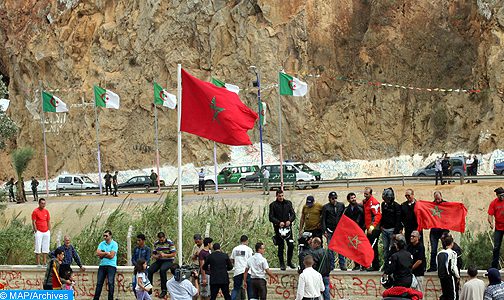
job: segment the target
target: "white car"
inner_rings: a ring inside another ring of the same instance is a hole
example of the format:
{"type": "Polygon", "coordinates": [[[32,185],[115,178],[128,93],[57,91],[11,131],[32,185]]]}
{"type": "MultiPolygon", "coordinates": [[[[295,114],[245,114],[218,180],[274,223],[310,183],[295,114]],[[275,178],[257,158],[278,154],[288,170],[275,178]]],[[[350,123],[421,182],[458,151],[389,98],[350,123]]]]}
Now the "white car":
{"type": "Polygon", "coordinates": [[[74,190],[89,189],[98,188],[99,186],[91,180],[88,176],[82,175],[60,175],[57,180],[56,189],[59,190],[74,190]]]}

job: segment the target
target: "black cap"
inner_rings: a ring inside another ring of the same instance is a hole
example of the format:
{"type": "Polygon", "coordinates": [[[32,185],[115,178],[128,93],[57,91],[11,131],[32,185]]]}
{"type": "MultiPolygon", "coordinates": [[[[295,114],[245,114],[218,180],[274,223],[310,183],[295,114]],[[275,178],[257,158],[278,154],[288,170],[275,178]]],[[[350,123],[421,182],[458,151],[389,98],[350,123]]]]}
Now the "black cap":
{"type": "Polygon", "coordinates": [[[496,188],[494,191],[497,195],[502,194],[504,194],[504,188],[500,187],[496,188]]]}
{"type": "Polygon", "coordinates": [[[486,276],[490,279],[489,280],[490,285],[497,284],[499,284],[501,281],[501,276],[499,270],[498,270],[495,268],[490,268],[485,275],[486,276]]]}
{"type": "Polygon", "coordinates": [[[196,240],[202,240],[202,238],[201,234],[194,234],[193,239],[196,240]]]}
{"type": "Polygon", "coordinates": [[[307,196],[306,201],[307,204],[313,204],[315,201],[314,197],[310,195],[311,196],[307,196]]]}
{"type": "Polygon", "coordinates": [[[337,193],[335,191],[331,191],[328,196],[328,198],[336,198],[337,200],[337,193]]]}

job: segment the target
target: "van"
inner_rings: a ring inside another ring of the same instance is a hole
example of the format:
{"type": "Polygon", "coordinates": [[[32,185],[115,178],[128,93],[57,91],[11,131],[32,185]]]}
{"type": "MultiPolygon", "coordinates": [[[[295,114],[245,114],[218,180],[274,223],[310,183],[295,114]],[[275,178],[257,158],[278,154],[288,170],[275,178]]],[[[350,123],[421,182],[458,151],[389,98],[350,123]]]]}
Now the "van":
{"type": "MultiPolygon", "coordinates": [[[[463,156],[456,156],[452,157],[448,157],[451,165],[451,176],[467,176],[467,172],[466,168],[465,159],[463,156]]],[[[417,170],[411,175],[414,176],[420,176],[418,177],[425,176],[435,176],[435,161],[434,161],[430,163],[425,167],[417,170]]]]}
{"type": "Polygon", "coordinates": [[[88,176],[82,175],[60,175],[57,180],[56,189],[59,190],[73,190],[90,189],[99,188],[99,186],[91,180],[88,176]]]}
{"type": "MultiPolygon", "coordinates": [[[[319,184],[303,184],[304,182],[319,181],[321,180],[321,173],[312,169],[304,163],[298,162],[287,162],[283,164],[283,178],[284,182],[296,182],[296,185],[302,188],[305,188],[309,186],[312,188],[318,188],[319,184]]],[[[271,183],[280,182],[280,164],[278,163],[276,164],[266,164],[262,166],[260,175],[259,176],[261,183],[263,178],[262,173],[264,169],[268,169],[270,175],[269,182],[271,183]]]]}
{"type": "MultiPolygon", "coordinates": [[[[218,184],[231,183],[243,183],[246,177],[255,173],[259,171],[259,167],[256,165],[251,165],[249,166],[227,166],[222,169],[218,174],[217,178],[218,184]]],[[[214,185],[215,183],[214,181],[215,177],[214,174],[205,176],[205,185],[214,185]]]]}

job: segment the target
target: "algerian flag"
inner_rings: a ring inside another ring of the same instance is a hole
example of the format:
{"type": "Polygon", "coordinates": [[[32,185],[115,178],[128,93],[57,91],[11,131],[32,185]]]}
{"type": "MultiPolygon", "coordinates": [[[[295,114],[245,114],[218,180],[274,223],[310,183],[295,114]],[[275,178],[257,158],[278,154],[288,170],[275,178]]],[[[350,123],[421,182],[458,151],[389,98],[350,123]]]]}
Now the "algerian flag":
{"type": "Polygon", "coordinates": [[[42,94],[43,96],[43,111],[46,112],[57,112],[55,113],[64,112],[68,112],[67,104],[62,101],[62,100],[55,96],[45,91],[44,90],[42,94]]]}
{"type": "Polygon", "coordinates": [[[158,84],[154,81],[154,104],[161,105],[167,107],[171,109],[175,109],[177,104],[177,100],[175,95],[169,93],[158,84]]]}
{"type": "Polygon", "coordinates": [[[267,106],[265,102],[261,102],[260,111],[260,116],[259,114],[260,121],[262,126],[266,125],[266,112],[267,106]]]}
{"type": "Polygon", "coordinates": [[[306,95],[308,88],[308,84],[298,79],[280,71],[279,76],[279,91],[280,95],[302,96],[306,95]]]}
{"type": "Polygon", "coordinates": [[[119,109],[120,103],[120,99],[118,95],[113,92],[109,90],[104,89],[98,86],[94,86],[95,105],[98,107],[102,107],[109,108],[119,109]]]}
{"type": "Polygon", "coordinates": [[[237,94],[239,94],[240,89],[238,86],[227,83],[224,82],[212,77],[211,79],[211,83],[215,85],[215,86],[222,87],[226,88],[228,91],[233,92],[237,94]]]}
{"type": "Polygon", "coordinates": [[[0,99],[0,111],[4,111],[5,112],[9,106],[10,100],[6,99],[0,99]]]}

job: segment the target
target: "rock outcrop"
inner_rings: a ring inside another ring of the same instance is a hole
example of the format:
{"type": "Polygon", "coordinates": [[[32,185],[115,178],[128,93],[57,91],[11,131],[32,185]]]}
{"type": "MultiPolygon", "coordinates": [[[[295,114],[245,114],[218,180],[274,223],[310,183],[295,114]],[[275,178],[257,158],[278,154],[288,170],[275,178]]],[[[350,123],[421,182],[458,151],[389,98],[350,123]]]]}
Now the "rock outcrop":
{"type": "MultiPolygon", "coordinates": [[[[315,161],[330,159],[373,159],[407,154],[462,150],[470,152],[489,152],[504,145],[499,139],[504,127],[499,115],[503,116],[504,64],[504,9],[500,0],[454,1],[425,0],[421,1],[313,0],[174,0],[170,1],[152,0],[5,0],[0,3],[0,73],[8,78],[11,103],[9,114],[21,128],[11,149],[17,145],[32,145],[36,150],[36,158],[29,167],[32,174],[43,175],[43,155],[39,82],[70,105],[68,115],[47,115],[46,126],[49,163],[51,176],[60,172],[95,172],[96,137],[92,87],[96,83],[121,95],[121,110],[99,110],[100,135],[103,169],[131,169],[152,165],[154,160],[154,121],[152,81],[158,81],[175,93],[177,62],[199,78],[209,79],[211,75],[242,87],[241,98],[249,106],[257,108],[256,91],[250,85],[255,78],[248,66],[256,65],[262,74],[263,99],[269,106],[264,141],[278,149],[278,97],[274,87],[280,67],[309,83],[309,95],[304,98],[281,97],[285,158],[315,161]],[[399,88],[357,83],[348,79],[358,79],[423,88],[472,89],[482,91],[477,93],[445,92],[399,88]]],[[[161,163],[176,164],[176,111],[159,110],[161,163]]],[[[184,133],[184,163],[211,161],[213,143],[184,133]]],[[[9,167],[1,167],[0,179],[11,173],[9,167]]],[[[7,154],[3,153],[0,159],[2,166],[9,166],[7,154]]],[[[258,141],[258,129],[251,132],[252,140],[258,141]]],[[[221,153],[226,153],[226,147],[221,145],[221,153]]]]}

